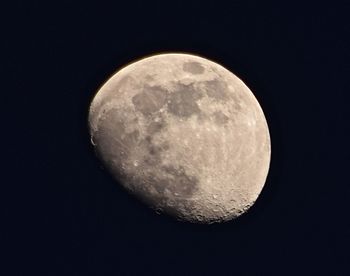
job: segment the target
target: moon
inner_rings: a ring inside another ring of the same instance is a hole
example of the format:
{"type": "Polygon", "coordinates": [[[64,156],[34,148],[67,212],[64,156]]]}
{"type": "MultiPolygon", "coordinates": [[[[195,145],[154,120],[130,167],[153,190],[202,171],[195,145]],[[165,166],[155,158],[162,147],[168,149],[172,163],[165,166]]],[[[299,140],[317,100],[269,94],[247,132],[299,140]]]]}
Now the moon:
{"type": "Polygon", "coordinates": [[[263,111],[253,93],[239,78],[219,64],[205,58],[190,54],[170,53],[150,56],[129,64],[114,74],[99,90],[91,102],[88,121],[91,138],[95,151],[105,167],[124,188],[158,212],[168,214],[180,220],[196,223],[206,223],[223,222],[236,218],[246,212],[256,201],[265,183],[269,169],[271,150],[269,130],[263,111]]]}

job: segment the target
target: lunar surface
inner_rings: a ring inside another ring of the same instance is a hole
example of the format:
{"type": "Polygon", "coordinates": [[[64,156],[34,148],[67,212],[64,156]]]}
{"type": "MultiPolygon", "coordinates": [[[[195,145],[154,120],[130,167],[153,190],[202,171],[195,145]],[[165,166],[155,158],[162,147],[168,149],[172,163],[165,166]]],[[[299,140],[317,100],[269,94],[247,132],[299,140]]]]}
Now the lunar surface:
{"type": "Polygon", "coordinates": [[[250,90],[239,78],[219,64],[201,57],[187,54],[161,54],[145,58],[130,64],[113,75],[99,90],[92,101],[89,112],[89,123],[91,140],[97,154],[109,172],[131,193],[158,212],[169,214],[180,220],[199,223],[211,223],[231,220],[246,212],[255,202],[265,184],[270,162],[270,138],[267,123],[260,105],[250,90]]]}

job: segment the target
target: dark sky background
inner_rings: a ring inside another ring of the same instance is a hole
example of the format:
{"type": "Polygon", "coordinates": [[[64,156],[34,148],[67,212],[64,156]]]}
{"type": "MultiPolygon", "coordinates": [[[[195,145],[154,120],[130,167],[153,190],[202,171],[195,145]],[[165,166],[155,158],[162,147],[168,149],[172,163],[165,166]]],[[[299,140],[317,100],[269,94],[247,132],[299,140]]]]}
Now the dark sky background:
{"type": "Polygon", "coordinates": [[[2,275],[331,275],[350,275],[350,182],[349,177],[350,105],[349,58],[350,40],[349,1],[334,1],[324,4],[320,1],[303,1],[309,4],[297,4],[293,1],[207,1],[134,1],[94,1],[13,1],[0,7],[1,87],[1,138],[2,172],[0,208],[1,220],[0,226],[2,259],[0,269],[2,275]],[[178,222],[168,217],[158,215],[124,192],[101,167],[90,146],[87,125],[88,106],[96,91],[109,76],[123,65],[146,55],[170,51],[194,53],[216,61],[235,73],[249,86],[262,106],[269,124],[272,143],[272,163],[265,187],[254,207],[238,220],[218,225],[196,225],[178,222]]]}

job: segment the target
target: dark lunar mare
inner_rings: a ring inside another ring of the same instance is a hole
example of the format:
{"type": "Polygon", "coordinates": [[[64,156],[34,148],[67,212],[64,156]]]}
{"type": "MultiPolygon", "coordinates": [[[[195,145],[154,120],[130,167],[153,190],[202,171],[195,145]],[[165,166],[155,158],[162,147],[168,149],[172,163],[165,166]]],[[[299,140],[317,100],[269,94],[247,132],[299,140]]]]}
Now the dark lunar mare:
{"type": "Polygon", "coordinates": [[[204,73],[205,69],[199,62],[191,61],[189,62],[185,62],[182,67],[185,72],[187,72],[191,73],[195,75],[204,73]]]}
{"type": "Polygon", "coordinates": [[[207,95],[212,98],[219,101],[225,101],[229,99],[229,95],[227,85],[226,83],[220,80],[216,79],[212,80],[203,82],[206,84],[204,85],[207,95]]]}
{"type": "Polygon", "coordinates": [[[203,96],[200,91],[196,90],[192,85],[176,84],[175,91],[169,94],[168,99],[168,112],[178,117],[187,118],[194,114],[197,114],[201,112],[199,107],[197,101],[203,96]]]}
{"type": "Polygon", "coordinates": [[[180,205],[182,209],[191,210],[190,198],[198,188],[199,182],[196,177],[188,174],[182,166],[177,167],[171,166],[161,166],[161,155],[163,151],[169,150],[170,146],[167,140],[157,144],[153,143],[153,137],[167,127],[165,120],[159,112],[147,113],[147,117],[144,115],[150,122],[146,127],[147,136],[141,140],[139,131],[135,130],[128,133],[126,130],[125,119],[122,114],[127,114],[131,111],[112,109],[105,113],[103,120],[99,122],[97,131],[92,134],[92,138],[96,143],[97,154],[101,157],[105,166],[112,172],[117,181],[122,183],[125,188],[152,207],[165,212],[169,213],[181,219],[181,213],[177,210],[180,205]],[[131,152],[136,147],[147,151],[137,168],[134,167],[131,152]],[[159,173],[155,174],[152,172],[158,167],[159,173]],[[155,117],[159,117],[158,121],[150,121],[155,117]],[[152,190],[156,190],[156,194],[152,194],[152,190]]]}
{"type": "Polygon", "coordinates": [[[145,116],[148,116],[158,111],[165,105],[167,97],[167,90],[164,89],[159,86],[145,86],[142,90],[142,92],[137,94],[136,95],[132,97],[132,102],[135,107],[136,110],[140,112],[145,116]]]}

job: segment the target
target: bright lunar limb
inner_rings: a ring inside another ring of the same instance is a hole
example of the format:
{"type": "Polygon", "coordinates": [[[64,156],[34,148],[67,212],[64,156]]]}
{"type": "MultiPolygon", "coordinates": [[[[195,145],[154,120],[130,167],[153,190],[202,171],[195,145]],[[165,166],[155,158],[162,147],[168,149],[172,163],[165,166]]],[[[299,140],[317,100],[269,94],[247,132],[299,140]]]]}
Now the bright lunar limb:
{"type": "Polygon", "coordinates": [[[89,122],[91,139],[97,154],[110,173],[131,193],[156,210],[169,214],[180,220],[201,223],[210,223],[230,220],[239,216],[245,212],[254,204],[264,185],[268,173],[270,161],[270,138],[267,123],[260,105],[248,87],[236,76],[222,66],[207,59],[194,55],[173,53],[154,55],[129,64],[113,75],[99,90],[92,101],[89,112],[89,122]]]}

